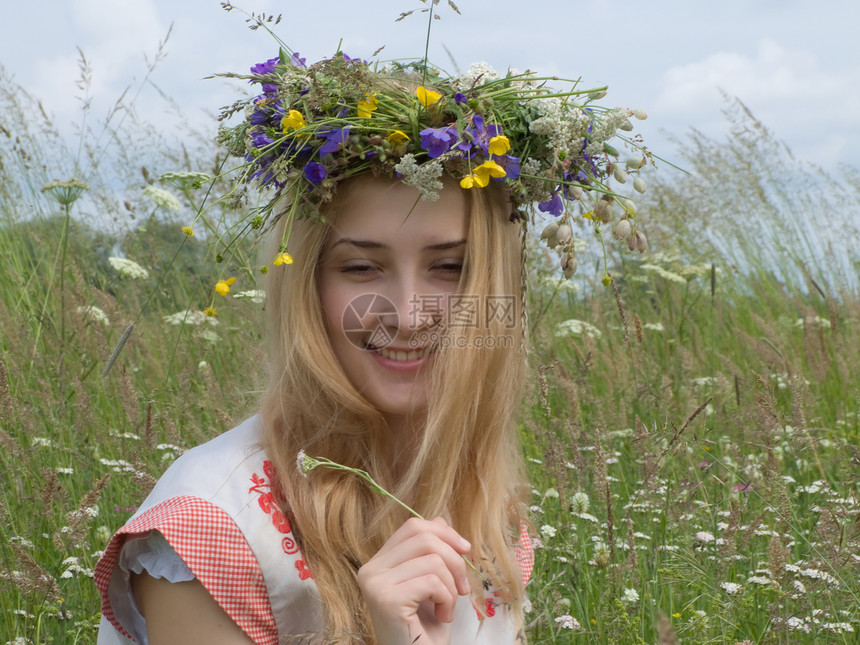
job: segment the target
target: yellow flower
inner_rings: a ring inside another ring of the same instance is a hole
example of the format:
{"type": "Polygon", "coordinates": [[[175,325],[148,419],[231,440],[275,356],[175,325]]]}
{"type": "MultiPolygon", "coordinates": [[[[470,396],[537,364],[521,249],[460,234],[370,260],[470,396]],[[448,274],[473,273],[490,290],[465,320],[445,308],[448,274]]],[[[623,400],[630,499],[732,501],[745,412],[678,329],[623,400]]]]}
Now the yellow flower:
{"type": "Polygon", "coordinates": [[[214,288],[219,295],[224,296],[230,291],[230,287],[236,280],[235,276],[228,279],[219,281],[214,288]]]}
{"type": "Polygon", "coordinates": [[[299,130],[307,125],[301,113],[297,110],[292,109],[287,116],[282,119],[282,128],[285,133],[291,128],[299,130]]]}
{"type": "Polygon", "coordinates": [[[357,108],[359,118],[371,118],[373,111],[377,110],[378,105],[378,101],[376,98],[376,93],[370,94],[366,92],[364,100],[359,101],[357,108]]]}
{"type": "Polygon", "coordinates": [[[681,613],[679,612],[672,614],[672,617],[675,618],[679,618],[681,617],[681,613]]]}
{"type": "Polygon", "coordinates": [[[488,150],[491,155],[504,155],[510,148],[510,143],[508,138],[502,134],[491,138],[489,143],[488,150]]]}
{"type": "Polygon", "coordinates": [[[189,226],[185,226],[181,228],[181,230],[186,236],[191,237],[195,234],[194,233],[192,227],[189,226]]]}
{"type": "Polygon", "coordinates": [[[425,108],[437,102],[441,98],[441,94],[432,90],[428,90],[423,86],[421,86],[416,89],[416,95],[419,101],[425,108]]]}
{"type": "Polygon", "coordinates": [[[410,140],[410,137],[400,130],[394,130],[388,135],[387,140],[392,143],[396,145],[404,142],[410,140]]]}
{"type": "Polygon", "coordinates": [[[484,187],[488,185],[490,177],[498,178],[506,176],[506,171],[498,163],[491,161],[486,161],[475,168],[473,174],[466,176],[461,180],[460,185],[463,189],[468,189],[475,186],[484,187]]]}
{"type": "Polygon", "coordinates": [[[217,313],[214,307],[208,307],[203,310],[204,314],[209,317],[214,317],[218,314],[217,313]]]}
{"type": "Polygon", "coordinates": [[[280,252],[276,257],[273,263],[275,266],[288,265],[293,263],[293,259],[289,254],[285,252],[280,252]]]}

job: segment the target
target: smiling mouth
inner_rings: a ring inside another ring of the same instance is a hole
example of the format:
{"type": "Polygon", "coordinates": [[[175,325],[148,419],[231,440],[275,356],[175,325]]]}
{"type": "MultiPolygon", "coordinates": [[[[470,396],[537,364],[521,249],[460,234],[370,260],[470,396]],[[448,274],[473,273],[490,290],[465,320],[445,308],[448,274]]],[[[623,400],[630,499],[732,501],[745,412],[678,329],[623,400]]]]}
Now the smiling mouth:
{"type": "Polygon", "coordinates": [[[372,350],[387,359],[397,361],[413,361],[422,359],[432,351],[432,347],[426,347],[407,351],[390,349],[386,347],[377,348],[368,346],[368,349],[372,350]]]}

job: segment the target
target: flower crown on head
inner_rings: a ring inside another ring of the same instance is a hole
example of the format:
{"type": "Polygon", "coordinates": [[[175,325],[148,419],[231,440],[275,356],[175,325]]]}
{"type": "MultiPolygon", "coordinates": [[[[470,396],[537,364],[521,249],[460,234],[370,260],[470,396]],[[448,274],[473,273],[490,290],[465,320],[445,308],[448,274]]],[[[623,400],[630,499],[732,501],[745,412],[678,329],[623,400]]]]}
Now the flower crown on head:
{"type": "MultiPolygon", "coordinates": [[[[632,130],[631,118],[646,119],[643,111],[598,106],[606,89],[580,90],[578,81],[539,77],[532,72],[499,74],[485,63],[473,64],[468,72],[451,77],[422,60],[392,62],[382,66],[341,53],[310,65],[303,58],[282,48],[279,56],[251,67],[251,75],[240,76],[261,87],[260,95],[227,109],[225,116],[244,107],[245,121],[223,130],[220,137],[232,154],[246,159],[239,180],[274,189],[273,196],[254,223],[259,227],[286,193],[294,201],[282,216],[302,216],[301,201],[316,207],[331,200],[340,181],[363,174],[396,178],[418,189],[423,199],[437,200],[443,172],[455,178],[463,189],[481,190],[492,182],[503,185],[515,210],[512,217],[527,222],[531,206],[556,218],[542,231],[541,238],[560,255],[562,269],[568,278],[577,269],[570,223],[579,216],[591,222],[602,242],[601,225],[611,223],[614,237],[627,240],[630,250],[645,251],[645,236],[637,229],[634,202],[615,192],[611,184],[625,184],[631,174],[635,191],[644,192],[645,184],[637,173],[652,157],[637,137],[626,134],[632,130]],[[621,163],[614,139],[631,149],[634,155],[621,163]],[[567,90],[551,89],[549,81],[565,83],[567,90]]],[[[604,282],[611,280],[604,270],[604,282]]]]}

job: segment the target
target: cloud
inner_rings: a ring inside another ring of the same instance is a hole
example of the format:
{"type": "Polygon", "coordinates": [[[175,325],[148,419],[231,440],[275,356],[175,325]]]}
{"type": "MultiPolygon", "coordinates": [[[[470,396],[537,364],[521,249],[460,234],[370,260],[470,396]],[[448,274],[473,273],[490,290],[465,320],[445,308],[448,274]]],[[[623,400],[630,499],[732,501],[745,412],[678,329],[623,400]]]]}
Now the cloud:
{"type": "Polygon", "coordinates": [[[717,117],[726,104],[721,91],[744,102],[756,116],[781,139],[787,142],[794,151],[817,163],[824,163],[856,146],[858,137],[850,133],[860,130],[860,72],[853,70],[837,72],[822,68],[816,56],[807,50],[785,47],[774,39],[764,38],[759,41],[756,57],[751,57],[735,52],[717,52],[700,61],[670,68],[661,78],[661,90],[655,102],[655,110],[697,125],[709,135],[726,124],[717,117]],[[845,134],[829,135],[827,141],[818,140],[819,125],[825,122],[845,134]]]}

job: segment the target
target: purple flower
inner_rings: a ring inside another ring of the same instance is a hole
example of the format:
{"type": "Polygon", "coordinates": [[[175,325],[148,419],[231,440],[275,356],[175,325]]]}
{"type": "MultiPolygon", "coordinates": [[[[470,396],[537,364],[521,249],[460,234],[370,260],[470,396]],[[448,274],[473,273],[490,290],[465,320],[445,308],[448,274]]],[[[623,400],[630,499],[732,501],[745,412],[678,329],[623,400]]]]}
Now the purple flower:
{"type": "Polygon", "coordinates": [[[309,162],[304,167],[304,176],[314,185],[318,185],[327,175],[327,170],[322,164],[315,162],[309,162]]]}
{"type": "Polygon", "coordinates": [[[520,174],[520,165],[519,167],[520,158],[511,156],[506,154],[507,155],[498,155],[493,157],[493,160],[503,168],[505,169],[506,173],[505,177],[498,179],[503,180],[515,180],[519,178],[520,174]]]}
{"type": "Polygon", "coordinates": [[[336,128],[321,130],[316,136],[323,137],[327,140],[319,149],[319,153],[321,157],[339,150],[347,143],[351,126],[343,128],[336,128]]]}
{"type": "Polygon", "coordinates": [[[461,92],[457,92],[454,96],[454,98],[455,102],[459,104],[463,104],[467,103],[467,99],[465,95],[461,92]]]}
{"type": "Polygon", "coordinates": [[[437,158],[448,151],[457,139],[457,131],[455,126],[449,126],[441,129],[427,128],[420,132],[422,148],[427,151],[430,158],[437,158]]]}
{"type": "Polygon", "coordinates": [[[485,156],[489,156],[488,149],[490,139],[500,134],[501,130],[500,126],[493,124],[486,127],[482,115],[475,115],[472,120],[472,127],[467,128],[464,134],[464,139],[468,138],[474,142],[475,148],[471,152],[470,157],[473,157],[480,150],[485,156]]]}
{"type": "Polygon", "coordinates": [[[550,200],[539,203],[538,207],[541,212],[547,212],[556,217],[561,215],[563,211],[563,202],[561,196],[556,192],[554,192],[550,200]]]}
{"type": "Polygon", "coordinates": [[[281,60],[277,57],[266,60],[265,62],[254,65],[249,70],[254,74],[262,76],[273,73],[276,66],[281,60]]]}
{"type": "Polygon", "coordinates": [[[256,148],[265,148],[273,144],[273,139],[268,136],[262,131],[256,130],[251,133],[252,144],[256,148]]]}
{"type": "Polygon", "coordinates": [[[291,57],[292,64],[296,67],[302,68],[306,68],[306,59],[301,57],[298,52],[294,52],[291,57]]]}

